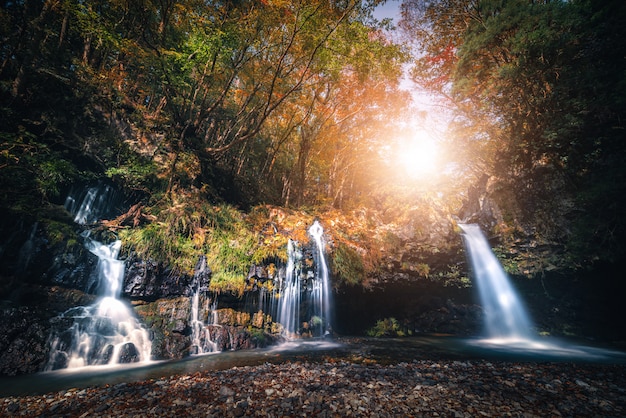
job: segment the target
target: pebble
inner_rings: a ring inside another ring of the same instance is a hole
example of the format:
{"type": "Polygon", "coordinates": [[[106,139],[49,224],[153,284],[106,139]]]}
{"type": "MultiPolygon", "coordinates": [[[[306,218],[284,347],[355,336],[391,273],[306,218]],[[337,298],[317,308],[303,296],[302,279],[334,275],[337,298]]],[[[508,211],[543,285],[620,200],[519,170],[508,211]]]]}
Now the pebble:
{"type": "Polygon", "coordinates": [[[41,396],[32,396],[0,398],[0,416],[59,416],[70,417],[151,416],[274,417],[278,416],[327,417],[359,416],[364,417],[435,416],[469,417],[484,416],[514,416],[535,417],[548,415],[555,416],[626,416],[626,365],[615,365],[552,363],[471,362],[418,360],[411,363],[384,365],[368,362],[354,363],[327,359],[319,362],[300,361],[254,366],[242,366],[222,371],[206,371],[145,381],[51,393],[41,396]]]}

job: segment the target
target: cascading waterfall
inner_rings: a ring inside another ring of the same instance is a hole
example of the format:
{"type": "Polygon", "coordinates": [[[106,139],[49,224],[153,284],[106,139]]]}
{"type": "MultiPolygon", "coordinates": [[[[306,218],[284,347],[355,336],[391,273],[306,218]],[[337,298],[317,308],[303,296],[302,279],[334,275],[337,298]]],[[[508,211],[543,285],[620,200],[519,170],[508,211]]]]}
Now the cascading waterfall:
{"type": "Polygon", "coordinates": [[[76,198],[71,194],[66,198],[64,206],[70,213],[74,215],[74,222],[83,225],[88,225],[96,222],[104,216],[107,212],[111,210],[117,197],[115,191],[110,185],[100,184],[89,188],[76,198]]]}
{"type": "Polygon", "coordinates": [[[217,309],[218,307],[217,295],[211,304],[210,311],[210,325],[219,326],[219,321],[217,309]]]}
{"type": "Polygon", "coordinates": [[[20,249],[17,262],[17,271],[26,271],[30,263],[33,252],[34,243],[39,223],[35,221],[30,232],[28,239],[24,243],[20,249]]]}
{"type": "Polygon", "coordinates": [[[200,313],[199,305],[200,295],[197,290],[192,297],[191,319],[190,322],[192,330],[191,342],[192,350],[192,354],[204,354],[218,351],[217,348],[217,344],[211,340],[210,334],[205,322],[199,318],[199,311],[200,313]]]}
{"type": "Polygon", "coordinates": [[[482,305],[485,312],[485,331],[488,338],[506,341],[529,341],[536,338],[530,318],[520,298],[511,284],[507,274],[491,249],[486,238],[477,224],[458,224],[463,232],[463,237],[479,292],[482,305]]]}
{"type": "Polygon", "coordinates": [[[314,308],[311,325],[317,329],[319,335],[330,333],[331,327],[331,315],[330,296],[328,267],[325,259],[324,250],[325,247],[323,237],[324,231],[320,223],[316,220],[309,230],[309,234],[313,237],[315,243],[318,251],[315,255],[315,259],[317,268],[316,275],[316,280],[312,282],[311,302],[310,306],[314,308]]]}
{"type": "Polygon", "coordinates": [[[273,315],[277,312],[278,308],[276,304],[276,289],[268,290],[264,287],[261,287],[260,286],[256,312],[264,312],[273,315]]]}
{"type": "Polygon", "coordinates": [[[534,330],[533,324],[522,301],[511,284],[507,274],[491,249],[487,240],[477,224],[458,224],[463,232],[463,236],[485,313],[484,325],[487,339],[469,340],[468,344],[501,351],[522,353],[526,356],[552,356],[549,358],[570,358],[600,359],[615,357],[623,357],[623,353],[604,349],[570,344],[547,337],[540,337],[534,330]]]}
{"type": "MultiPolygon", "coordinates": [[[[46,369],[73,368],[91,365],[114,364],[150,361],[151,343],[148,332],[136,318],[131,308],[120,299],[125,267],[123,261],[117,259],[121,248],[121,241],[117,240],[109,244],[104,244],[89,238],[89,230],[83,234],[87,249],[98,257],[97,274],[89,285],[87,290],[93,290],[101,297],[91,306],[71,308],[60,316],[59,321],[71,320],[71,326],[64,331],[51,334],[50,340],[50,356],[46,369]]],[[[106,209],[101,206],[108,202],[108,195],[112,190],[107,186],[89,189],[80,206],[67,208],[76,212],[76,222],[82,224],[95,222],[94,213],[102,213],[106,209]]],[[[66,201],[72,203],[73,198],[66,201]]]]}
{"type": "Polygon", "coordinates": [[[202,288],[202,283],[206,282],[206,276],[211,274],[210,269],[207,264],[206,256],[201,256],[196,265],[194,270],[193,293],[191,299],[191,312],[190,323],[192,332],[191,339],[191,354],[204,354],[217,351],[217,344],[211,340],[210,332],[204,320],[199,317],[202,311],[202,318],[207,317],[206,313],[208,309],[209,302],[207,299],[203,304],[203,309],[200,309],[200,305],[201,293],[206,293],[206,288],[202,288]]]}
{"type": "Polygon", "coordinates": [[[316,268],[315,272],[309,270],[305,275],[302,269],[303,254],[296,242],[290,240],[288,244],[288,259],[285,278],[281,286],[280,292],[281,296],[280,304],[278,308],[277,321],[283,326],[287,339],[305,333],[318,336],[330,333],[330,298],[328,270],[324,255],[323,228],[316,220],[309,230],[316,247],[316,251],[313,255],[316,268]]]}
{"type": "Polygon", "coordinates": [[[288,336],[294,335],[299,332],[300,324],[300,311],[301,281],[301,271],[299,262],[302,258],[302,254],[293,240],[288,240],[288,260],[286,270],[286,275],[281,288],[281,301],[278,310],[277,320],[283,327],[288,336]]]}

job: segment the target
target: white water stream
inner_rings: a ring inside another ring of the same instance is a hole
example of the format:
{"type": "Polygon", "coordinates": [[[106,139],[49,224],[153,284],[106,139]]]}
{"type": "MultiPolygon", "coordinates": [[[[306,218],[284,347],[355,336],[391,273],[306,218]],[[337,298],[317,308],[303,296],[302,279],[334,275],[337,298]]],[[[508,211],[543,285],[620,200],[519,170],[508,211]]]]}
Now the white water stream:
{"type": "Polygon", "coordinates": [[[317,268],[316,277],[312,284],[311,301],[311,306],[314,306],[313,318],[319,318],[318,321],[313,321],[313,326],[317,327],[320,335],[329,333],[331,328],[331,310],[329,276],[328,267],[325,259],[324,250],[325,246],[324,239],[324,230],[317,220],[309,229],[309,233],[313,238],[316,244],[317,252],[315,259],[317,268]]]}
{"type": "Polygon", "coordinates": [[[308,231],[315,244],[316,250],[314,254],[315,270],[304,274],[301,267],[303,256],[302,252],[297,243],[290,240],[288,244],[288,261],[286,269],[286,276],[281,286],[280,292],[281,298],[277,316],[277,320],[283,327],[285,334],[288,339],[308,333],[312,336],[322,336],[330,332],[331,314],[329,280],[328,269],[324,255],[323,228],[316,220],[308,231]]]}
{"type": "Polygon", "coordinates": [[[623,357],[623,353],[605,349],[568,343],[554,338],[541,336],[534,330],[534,326],[520,296],[515,290],[502,266],[491,249],[487,239],[478,225],[470,224],[460,225],[471,264],[485,314],[485,338],[466,340],[469,345],[508,354],[543,357],[547,356],[551,359],[583,359],[594,361],[616,357],[623,357]]]}
{"type": "Polygon", "coordinates": [[[488,338],[514,341],[517,340],[528,341],[536,338],[530,318],[522,301],[510,282],[509,278],[502,266],[491,249],[487,240],[477,224],[458,225],[463,231],[463,235],[471,263],[473,275],[476,281],[485,315],[485,331],[488,338]]]}
{"type": "MultiPolygon", "coordinates": [[[[50,355],[46,370],[62,368],[78,368],[93,365],[113,365],[125,363],[149,362],[151,353],[151,343],[148,332],[138,320],[130,306],[120,298],[125,268],[124,262],[118,259],[122,241],[116,240],[107,245],[91,239],[87,230],[84,234],[86,248],[98,257],[96,274],[86,290],[95,289],[99,298],[93,305],[72,308],[62,314],[58,320],[63,321],[69,319],[71,324],[67,330],[54,333],[49,337],[50,355]]],[[[103,213],[111,189],[107,186],[98,186],[88,190],[79,206],[69,206],[68,210],[75,211],[75,221],[80,224],[94,223],[94,213],[103,213]]],[[[71,205],[75,204],[74,199],[67,198],[71,205]]]]}

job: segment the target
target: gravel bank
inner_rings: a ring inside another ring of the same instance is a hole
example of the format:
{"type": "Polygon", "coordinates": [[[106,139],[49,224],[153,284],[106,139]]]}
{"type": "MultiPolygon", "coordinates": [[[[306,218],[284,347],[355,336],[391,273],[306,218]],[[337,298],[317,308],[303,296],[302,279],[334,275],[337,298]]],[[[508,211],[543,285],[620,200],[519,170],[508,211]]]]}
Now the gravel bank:
{"type": "Polygon", "coordinates": [[[57,417],[170,417],[174,416],[255,417],[337,417],[352,416],[385,417],[434,416],[459,417],[499,416],[530,417],[560,416],[569,417],[626,417],[626,365],[610,365],[558,363],[528,363],[476,361],[418,361],[388,365],[326,360],[320,362],[292,361],[281,364],[265,364],[198,373],[109,386],[70,390],[38,396],[0,398],[0,416],[57,417]]]}

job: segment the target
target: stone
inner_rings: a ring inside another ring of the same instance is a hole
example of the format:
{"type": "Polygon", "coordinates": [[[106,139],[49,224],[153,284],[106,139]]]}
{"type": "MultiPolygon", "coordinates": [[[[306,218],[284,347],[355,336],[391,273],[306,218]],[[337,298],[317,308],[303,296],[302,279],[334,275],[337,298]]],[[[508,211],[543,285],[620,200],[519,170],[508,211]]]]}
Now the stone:
{"type": "Polygon", "coordinates": [[[220,397],[221,396],[230,397],[235,395],[235,391],[227,386],[221,386],[219,390],[220,397]]]}
{"type": "Polygon", "coordinates": [[[141,359],[138,351],[134,344],[129,342],[123,345],[120,350],[119,357],[119,363],[130,363],[137,362],[141,359]]]}

